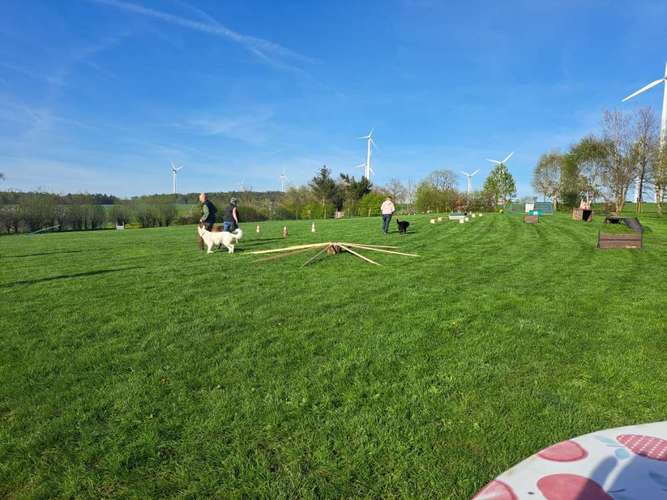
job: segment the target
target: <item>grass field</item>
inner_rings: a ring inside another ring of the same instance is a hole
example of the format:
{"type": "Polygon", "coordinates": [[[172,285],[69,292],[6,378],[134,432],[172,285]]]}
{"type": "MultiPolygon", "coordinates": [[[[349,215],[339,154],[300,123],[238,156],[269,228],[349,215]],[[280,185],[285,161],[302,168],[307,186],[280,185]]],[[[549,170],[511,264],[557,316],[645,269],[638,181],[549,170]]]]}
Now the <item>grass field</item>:
{"type": "Polygon", "coordinates": [[[381,234],[379,218],[317,222],[317,234],[309,233],[309,221],[291,222],[288,242],[280,238],[282,222],[264,223],[258,236],[250,223],[237,253],[206,255],[195,248],[195,227],[0,237],[0,497],[89,496],[353,497],[427,496],[466,499],[494,476],[548,444],[599,429],[667,418],[667,274],[667,219],[647,218],[644,250],[596,250],[600,218],[588,225],[558,214],[532,226],[511,215],[487,215],[468,224],[429,224],[426,217],[412,217],[411,235],[381,234]],[[307,254],[259,264],[247,251],[330,239],[396,245],[422,257],[376,256],[382,267],[371,266],[350,255],[337,255],[302,269],[307,254]]]}

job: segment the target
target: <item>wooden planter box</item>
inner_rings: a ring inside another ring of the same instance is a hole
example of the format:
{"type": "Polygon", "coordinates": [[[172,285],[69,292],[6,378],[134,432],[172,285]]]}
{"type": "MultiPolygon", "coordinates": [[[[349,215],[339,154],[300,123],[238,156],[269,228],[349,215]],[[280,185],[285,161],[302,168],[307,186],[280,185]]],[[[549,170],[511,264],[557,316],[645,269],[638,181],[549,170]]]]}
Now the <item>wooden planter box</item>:
{"type": "Polygon", "coordinates": [[[539,216],[537,215],[525,215],[524,218],[524,222],[527,223],[531,224],[535,224],[539,222],[539,216]]]}
{"type": "Polygon", "coordinates": [[[628,234],[607,234],[599,233],[597,247],[602,249],[619,248],[639,249],[642,248],[642,233],[628,234]]]}
{"type": "MultiPolygon", "coordinates": [[[[583,214],[584,210],[579,208],[574,208],[572,212],[572,219],[578,221],[584,220],[583,219],[583,214]]],[[[593,217],[593,211],[591,210],[589,217],[586,221],[587,222],[591,221],[593,217]]]]}

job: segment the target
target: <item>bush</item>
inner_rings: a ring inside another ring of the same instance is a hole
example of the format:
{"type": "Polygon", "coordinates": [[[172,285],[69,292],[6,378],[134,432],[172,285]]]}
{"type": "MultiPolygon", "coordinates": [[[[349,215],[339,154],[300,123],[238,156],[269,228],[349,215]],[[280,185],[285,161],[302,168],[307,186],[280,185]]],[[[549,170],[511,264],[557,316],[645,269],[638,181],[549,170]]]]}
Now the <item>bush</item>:
{"type": "Polygon", "coordinates": [[[172,204],[164,203],[162,204],[140,204],[135,207],[135,212],[137,220],[141,226],[145,228],[150,227],[170,226],[175,219],[176,221],[177,213],[176,209],[172,204]]]}
{"type": "Polygon", "coordinates": [[[117,204],[112,206],[109,215],[109,220],[117,225],[125,225],[129,223],[132,217],[132,212],[130,207],[126,205],[121,204],[117,204]]]}
{"type": "Polygon", "coordinates": [[[201,211],[199,206],[193,206],[188,213],[184,213],[177,216],[175,223],[177,224],[184,225],[197,224],[201,216],[201,211]]]}
{"type": "Polygon", "coordinates": [[[18,209],[22,223],[24,224],[27,231],[32,232],[54,225],[55,206],[55,201],[52,196],[39,193],[35,193],[22,199],[19,204],[18,209]]]}
{"type": "Polygon", "coordinates": [[[14,232],[15,233],[19,232],[21,221],[21,216],[19,211],[17,207],[13,206],[5,206],[0,208],[0,231],[8,233],[14,232]]]}

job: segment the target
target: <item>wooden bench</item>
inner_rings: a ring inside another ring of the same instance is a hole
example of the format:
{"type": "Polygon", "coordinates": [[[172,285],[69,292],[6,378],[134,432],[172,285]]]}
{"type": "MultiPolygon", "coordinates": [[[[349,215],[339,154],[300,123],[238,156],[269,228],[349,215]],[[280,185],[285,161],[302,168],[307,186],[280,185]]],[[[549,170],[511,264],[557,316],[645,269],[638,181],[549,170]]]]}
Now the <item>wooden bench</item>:
{"type": "Polygon", "coordinates": [[[531,224],[535,224],[539,222],[539,216],[537,215],[525,215],[524,218],[524,222],[527,223],[531,224]]]}
{"type": "Polygon", "coordinates": [[[632,249],[634,248],[638,249],[642,248],[642,233],[626,234],[619,234],[599,233],[597,247],[601,249],[620,248],[628,248],[632,249]]]}

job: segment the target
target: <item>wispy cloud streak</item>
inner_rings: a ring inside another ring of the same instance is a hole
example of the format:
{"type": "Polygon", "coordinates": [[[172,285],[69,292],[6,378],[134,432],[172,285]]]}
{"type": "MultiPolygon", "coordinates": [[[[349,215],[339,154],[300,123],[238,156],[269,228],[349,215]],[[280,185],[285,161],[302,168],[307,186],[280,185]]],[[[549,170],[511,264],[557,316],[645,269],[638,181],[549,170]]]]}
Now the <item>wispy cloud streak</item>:
{"type": "Polygon", "coordinates": [[[226,39],[240,45],[273,66],[288,68],[287,64],[279,62],[274,58],[281,58],[303,63],[313,63],[317,61],[271,41],[239,33],[230,29],[216,21],[210,16],[202,11],[198,11],[200,15],[205,16],[207,22],[190,19],[121,0],[89,0],[95,3],[105,5],[133,13],[156,19],[179,26],[226,39]]]}

